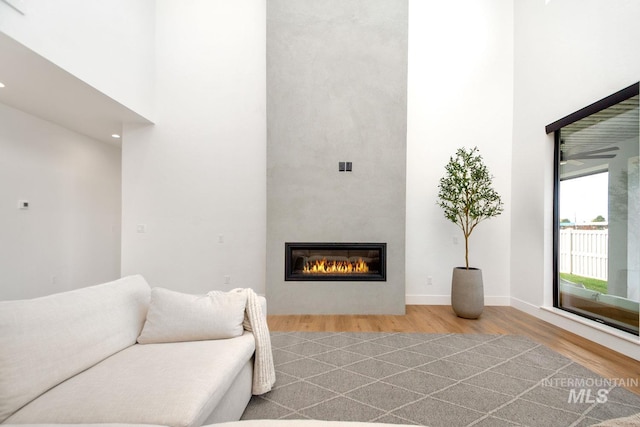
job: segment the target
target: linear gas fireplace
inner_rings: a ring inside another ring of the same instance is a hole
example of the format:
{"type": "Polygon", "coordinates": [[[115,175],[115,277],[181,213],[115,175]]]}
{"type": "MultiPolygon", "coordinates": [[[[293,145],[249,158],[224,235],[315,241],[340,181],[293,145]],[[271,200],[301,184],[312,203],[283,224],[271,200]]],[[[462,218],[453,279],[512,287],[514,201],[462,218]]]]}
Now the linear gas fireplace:
{"type": "Polygon", "coordinates": [[[304,243],[286,242],[285,247],[285,281],[386,281],[386,243],[304,243]]]}

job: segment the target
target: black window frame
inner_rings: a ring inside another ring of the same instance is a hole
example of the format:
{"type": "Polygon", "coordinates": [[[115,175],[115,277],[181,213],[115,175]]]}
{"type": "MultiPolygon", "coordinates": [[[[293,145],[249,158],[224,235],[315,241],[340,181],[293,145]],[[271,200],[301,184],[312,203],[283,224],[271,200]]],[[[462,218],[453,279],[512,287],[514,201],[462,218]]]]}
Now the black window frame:
{"type": "Polygon", "coordinates": [[[559,250],[560,228],[559,196],[560,178],[561,134],[560,130],[569,125],[599,112],[640,94],[640,82],[637,82],[617,92],[591,104],[550,124],[545,127],[546,134],[554,133],[554,184],[553,195],[554,199],[553,210],[553,307],[557,308],[614,328],[633,334],[635,336],[639,336],[638,332],[607,321],[608,320],[572,310],[566,307],[561,307],[559,299],[559,250]]]}

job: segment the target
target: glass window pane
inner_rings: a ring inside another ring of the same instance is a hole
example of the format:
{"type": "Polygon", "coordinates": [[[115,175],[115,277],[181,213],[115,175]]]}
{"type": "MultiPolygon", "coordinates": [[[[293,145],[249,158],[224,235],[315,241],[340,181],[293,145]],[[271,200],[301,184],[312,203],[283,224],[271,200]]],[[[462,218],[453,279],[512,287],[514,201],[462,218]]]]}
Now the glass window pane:
{"type": "Polygon", "coordinates": [[[562,308],[638,335],[640,290],[640,176],[639,159],[640,155],[639,132],[638,95],[559,129],[559,187],[557,200],[559,216],[558,245],[558,306],[562,308]]]}

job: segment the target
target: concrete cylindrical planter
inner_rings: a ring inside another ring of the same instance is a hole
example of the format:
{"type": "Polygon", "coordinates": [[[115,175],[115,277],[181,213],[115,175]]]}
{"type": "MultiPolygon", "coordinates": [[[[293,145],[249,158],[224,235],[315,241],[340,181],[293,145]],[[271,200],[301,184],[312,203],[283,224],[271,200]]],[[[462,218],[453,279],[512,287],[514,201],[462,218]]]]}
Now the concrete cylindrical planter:
{"type": "Polygon", "coordinates": [[[484,296],[482,276],[482,270],[474,268],[467,269],[463,267],[457,267],[453,269],[451,293],[451,299],[452,307],[457,316],[470,319],[477,319],[481,314],[484,307],[484,296]]]}

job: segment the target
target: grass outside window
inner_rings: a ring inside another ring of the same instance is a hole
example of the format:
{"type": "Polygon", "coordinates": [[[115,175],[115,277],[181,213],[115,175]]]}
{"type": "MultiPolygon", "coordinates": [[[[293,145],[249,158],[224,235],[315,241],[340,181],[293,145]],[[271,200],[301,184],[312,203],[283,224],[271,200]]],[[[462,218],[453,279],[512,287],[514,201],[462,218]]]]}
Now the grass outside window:
{"type": "Polygon", "coordinates": [[[570,282],[583,285],[587,289],[596,291],[604,294],[608,293],[607,281],[600,280],[566,273],[560,273],[561,278],[570,282]]]}

